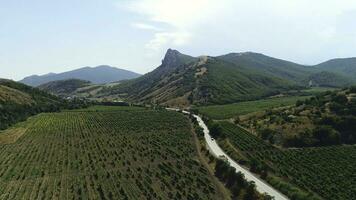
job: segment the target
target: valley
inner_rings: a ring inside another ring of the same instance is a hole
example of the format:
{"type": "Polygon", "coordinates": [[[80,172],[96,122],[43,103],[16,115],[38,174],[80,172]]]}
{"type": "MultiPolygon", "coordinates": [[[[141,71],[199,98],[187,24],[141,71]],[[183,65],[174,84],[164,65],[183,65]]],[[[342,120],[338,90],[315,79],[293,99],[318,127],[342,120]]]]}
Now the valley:
{"type": "Polygon", "coordinates": [[[311,1],[177,0],[136,0],[40,1],[0,1],[0,200],[356,200],[356,22],[356,1],[318,0],[311,1]]]}
{"type": "MultiPolygon", "coordinates": [[[[100,199],[247,199],[251,200],[284,199],[302,200],[307,199],[351,199],[355,194],[353,188],[355,181],[352,177],[355,172],[355,136],[354,132],[355,110],[355,96],[354,79],[341,71],[330,70],[324,71],[321,66],[305,66],[252,52],[228,54],[214,57],[208,56],[193,57],[169,48],[160,66],[149,73],[126,80],[102,81],[85,79],[79,72],[89,70],[118,70],[106,67],[86,68],[47,76],[53,80],[39,84],[34,87],[10,80],[1,79],[0,84],[0,192],[0,199],[100,199]],[[184,113],[174,112],[182,109],[184,113]],[[65,79],[57,78],[66,75],[65,79]]],[[[345,60],[337,60],[330,63],[341,62],[345,60]]],[[[43,77],[37,79],[44,82],[43,77]]]]}

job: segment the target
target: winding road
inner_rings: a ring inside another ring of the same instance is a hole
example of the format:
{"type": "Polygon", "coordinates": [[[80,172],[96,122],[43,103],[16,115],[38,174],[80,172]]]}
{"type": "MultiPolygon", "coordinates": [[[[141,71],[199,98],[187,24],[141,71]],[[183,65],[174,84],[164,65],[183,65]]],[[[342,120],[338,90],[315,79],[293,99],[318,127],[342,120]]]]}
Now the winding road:
{"type": "MultiPolygon", "coordinates": [[[[256,187],[257,191],[261,193],[265,193],[273,197],[277,200],[288,200],[288,198],[284,195],[262,180],[252,173],[241,166],[227,155],[219,146],[215,140],[210,136],[208,127],[206,125],[200,116],[196,115],[192,114],[197,120],[199,124],[199,126],[203,128],[205,140],[210,151],[214,156],[218,158],[222,156],[226,158],[230,165],[235,168],[237,172],[241,172],[245,176],[246,180],[255,182],[256,187]]],[[[179,109],[169,108],[166,109],[168,110],[179,111],[179,109]]],[[[191,114],[187,111],[181,111],[186,114],[191,114]]]]}

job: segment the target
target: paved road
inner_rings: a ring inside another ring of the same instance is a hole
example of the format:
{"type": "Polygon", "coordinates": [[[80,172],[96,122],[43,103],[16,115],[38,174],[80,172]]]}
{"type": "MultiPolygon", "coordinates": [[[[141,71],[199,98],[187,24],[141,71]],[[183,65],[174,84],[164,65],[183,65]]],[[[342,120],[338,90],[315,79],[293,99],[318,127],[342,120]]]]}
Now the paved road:
{"type": "MultiPolygon", "coordinates": [[[[287,200],[289,199],[271,186],[262,180],[257,177],[249,171],[240,166],[240,165],[228,156],[218,145],[216,141],[212,139],[213,138],[209,135],[209,131],[208,128],[200,116],[196,115],[193,115],[197,120],[200,126],[203,128],[205,140],[211,153],[215,156],[218,157],[222,156],[226,157],[230,165],[236,169],[236,171],[240,172],[245,175],[246,180],[251,181],[253,181],[256,185],[256,189],[261,193],[265,193],[273,197],[277,200],[287,200]]],[[[168,110],[180,111],[177,109],[173,109],[169,108],[168,110]]],[[[185,111],[183,111],[183,113],[187,114],[191,114],[189,112],[185,111]]]]}

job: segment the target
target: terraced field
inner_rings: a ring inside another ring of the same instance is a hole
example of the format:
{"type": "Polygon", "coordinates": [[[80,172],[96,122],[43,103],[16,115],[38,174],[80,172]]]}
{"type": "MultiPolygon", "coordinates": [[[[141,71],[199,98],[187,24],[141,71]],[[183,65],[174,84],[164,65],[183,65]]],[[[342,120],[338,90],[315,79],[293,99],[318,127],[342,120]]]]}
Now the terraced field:
{"type": "MultiPolygon", "coordinates": [[[[233,146],[238,150],[239,154],[234,155],[232,157],[250,160],[255,158],[260,162],[265,164],[277,175],[287,180],[301,188],[311,191],[323,198],[336,200],[353,199],[356,197],[356,191],[355,187],[356,183],[356,146],[337,146],[313,148],[295,149],[281,150],[270,145],[244,130],[228,122],[220,122],[223,128],[223,132],[227,137],[233,146]]],[[[234,154],[231,150],[229,154],[234,154]]],[[[305,199],[311,199],[310,197],[305,199]]],[[[287,192],[282,190],[282,192],[287,192]]]]}
{"type": "Polygon", "coordinates": [[[123,110],[97,107],[88,111],[68,112],[41,114],[31,119],[34,123],[27,123],[26,131],[15,143],[7,144],[0,144],[0,199],[196,199],[220,199],[218,192],[207,170],[198,160],[188,119],[176,112],[130,109],[123,110]]]}

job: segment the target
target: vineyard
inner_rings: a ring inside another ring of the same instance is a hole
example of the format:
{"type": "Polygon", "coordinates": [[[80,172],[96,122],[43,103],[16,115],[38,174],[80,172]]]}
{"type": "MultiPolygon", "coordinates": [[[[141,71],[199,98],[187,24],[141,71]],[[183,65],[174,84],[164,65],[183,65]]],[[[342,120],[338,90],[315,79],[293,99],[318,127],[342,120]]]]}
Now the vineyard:
{"type": "Polygon", "coordinates": [[[288,180],[293,184],[307,191],[313,192],[323,198],[328,199],[354,199],[356,196],[356,191],[355,187],[356,183],[356,146],[338,146],[311,148],[281,150],[273,146],[268,144],[246,131],[228,122],[222,122],[223,132],[235,148],[239,150],[239,155],[231,155],[238,158],[250,160],[255,159],[268,166],[272,172],[278,176],[288,180]]]}
{"type": "Polygon", "coordinates": [[[67,112],[40,114],[33,118],[33,123],[27,123],[26,131],[15,143],[7,144],[0,144],[0,199],[195,199],[219,199],[218,192],[207,169],[199,162],[190,129],[189,120],[179,113],[138,109],[112,109],[97,107],[88,111],[67,112]]]}
{"type": "Polygon", "coordinates": [[[308,98],[308,96],[289,96],[291,97],[272,98],[253,101],[248,101],[231,104],[221,105],[203,106],[197,108],[200,113],[210,118],[219,120],[223,119],[227,119],[250,113],[263,111],[267,109],[284,106],[289,106],[295,104],[298,100],[302,100],[308,98]]]}

